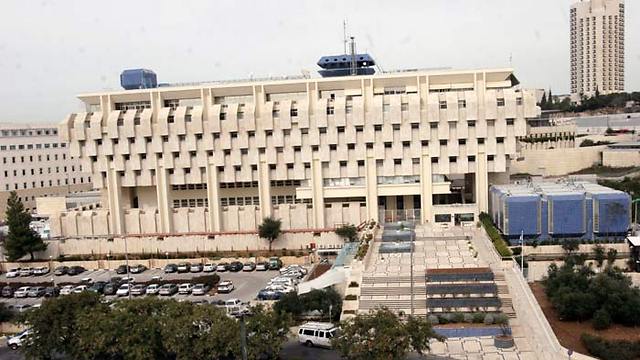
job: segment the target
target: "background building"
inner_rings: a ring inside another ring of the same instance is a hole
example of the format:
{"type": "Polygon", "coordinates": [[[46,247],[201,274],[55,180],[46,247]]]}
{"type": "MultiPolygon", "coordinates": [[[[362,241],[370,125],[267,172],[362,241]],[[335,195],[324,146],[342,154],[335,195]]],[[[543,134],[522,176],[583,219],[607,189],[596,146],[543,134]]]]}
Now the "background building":
{"type": "Polygon", "coordinates": [[[367,219],[415,219],[419,221],[453,224],[474,220],[479,211],[488,211],[488,184],[507,182],[509,161],[516,153],[516,138],[526,135],[527,120],[539,115],[534,91],[520,89],[511,69],[467,71],[416,71],[378,75],[227,83],[121,91],[80,95],[88,111],[69,115],[59,127],[62,140],[70,143],[71,155],[80,157],[83,167],[91,170],[94,187],[103,191],[103,210],[64,213],[50,220],[53,234],[69,236],[147,233],[181,233],[254,230],[267,215],[282,219],[284,229],[330,228],[342,223],[358,223],[367,219]]]}
{"type": "Polygon", "coordinates": [[[571,91],[572,95],[593,95],[597,90],[603,94],[619,92],[624,91],[624,49],[625,9],[623,0],[581,0],[571,5],[570,14],[571,91]]]}
{"type": "Polygon", "coordinates": [[[81,172],[80,161],[70,156],[66,143],[59,141],[57,126],[48,125],[0,124],[0,220],[4,220],[7,200],[11,191],[16,191],[27,210],[34,211],[36,207],[36,197],[58,195],[91,189],[91,179],[89,174],[81,172]]]}
{"type": "Polygon", "coordinates": [[[631,198],[629,194],[593,183],[583,182],[542,182],[523,185],[497,185],[490,188],[491,217],[498,228],[513,243],[517,244],[521,233],[529,240],[539,240],[575,238],[590,239],[624,239],[630,226],[631,207],[631,198]]]}

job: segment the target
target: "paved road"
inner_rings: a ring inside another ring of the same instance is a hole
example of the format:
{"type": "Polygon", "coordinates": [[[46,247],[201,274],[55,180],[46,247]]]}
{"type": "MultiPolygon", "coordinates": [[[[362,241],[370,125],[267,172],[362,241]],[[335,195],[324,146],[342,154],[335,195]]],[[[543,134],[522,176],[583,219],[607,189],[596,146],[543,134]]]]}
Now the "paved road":
{"type": "Polygon", "coordinates": [[[10,349],[6,346],[6,341],[3,337],[3,339],[0,339],[1,342],[0,347],[0,359],[5,360],[23,360],[24,358],[19,351],[15,351],[10,349]]]}

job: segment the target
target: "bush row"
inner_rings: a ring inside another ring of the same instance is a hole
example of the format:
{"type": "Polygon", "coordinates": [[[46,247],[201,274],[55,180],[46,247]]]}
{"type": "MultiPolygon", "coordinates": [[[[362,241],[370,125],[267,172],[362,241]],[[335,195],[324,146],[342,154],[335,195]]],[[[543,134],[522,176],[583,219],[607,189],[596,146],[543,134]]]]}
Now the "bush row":
{"type": "MultiPolygon", "coordinates": [[[[295,256],[300,257],[308,255],[308,250],[293,250],[281,249],[283,250],[263,251],[236,251],[214,252],[172,252],[167,254],[159,252],[151,253],[133,253],[128,255],[129,260],[171,259],[196,258],[208,258],[212,260],[218,260],[222,258],[244,258],[248,257],[295,256]]],[[[61,255],[55,260],[59,262],[70,261],[86,261],[109,260],[125,260],[125,254],[114,254],[108,256],[104,254],[85,254],[81,255],[61,255]]]]}
{"type": "Polygon", "coordinates": [[[640,341],[631,342],[631,341],[620,340],[612,341],[606,340],[600,337],[584,333],[581,337],[581,340],[591,355],[595,356],[603,360],[632,360],[640,358],[640,341]]]}
{"type": "Polygon", "coordinates": [[[497,324],[504,325],[508,324],[508,317],[504,314],[499,313],[497,314],[478,312],[474,313],[457,313],[433,314],[428,316],[428,320],[432,325],[454,323],[476,323],[478,324],[483,323],[486,325],[497,324]]]}
{"type": "Polygon", "coordinates": [[[503,257],[511,257],[512,253],[508,245],[501,235],[497,228],[494,225],[489,215],[484,212],[480,214],[480,220],[490,238],[499,254],[503,257]]]}

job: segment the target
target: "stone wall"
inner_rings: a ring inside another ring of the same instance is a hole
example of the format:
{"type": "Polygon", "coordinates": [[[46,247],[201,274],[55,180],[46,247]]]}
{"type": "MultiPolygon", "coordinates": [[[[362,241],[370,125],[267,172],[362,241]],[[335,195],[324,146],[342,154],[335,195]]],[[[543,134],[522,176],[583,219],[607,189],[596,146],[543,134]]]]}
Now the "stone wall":
{"type": "Polygon", "coordinates": [[[510,170],[511,174],[519,174],[524,173],[533,175],[552,176],[563,176],[601,163],[601,153],[607,146],[595,146],[591,147],[575,148],[536,150],[522,150],[520,157],[515,161],[511,161],[510,166],[510,170]]]}

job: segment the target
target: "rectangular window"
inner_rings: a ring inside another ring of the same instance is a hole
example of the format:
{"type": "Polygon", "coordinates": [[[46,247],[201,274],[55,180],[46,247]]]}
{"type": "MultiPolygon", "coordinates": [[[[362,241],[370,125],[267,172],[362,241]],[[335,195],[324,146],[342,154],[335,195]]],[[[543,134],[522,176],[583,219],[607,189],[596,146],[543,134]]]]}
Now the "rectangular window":
{"type": "Polygon", "coordinates": [[[439,108],[442,109],[447,109],[447,102],[443,100],[444,101],[439,101],[439,108]]]}
{"type": "Polygon", "coordinates": [[[505,102],[504,98],[497,98],[497,106],[500,107],[501,107],[505,106],[505,102]]]}
{"type": "Polygon", "coordinates": [[[466,108],[466,100],[458,100],[458,108],[461,109],[466,108]]]}

